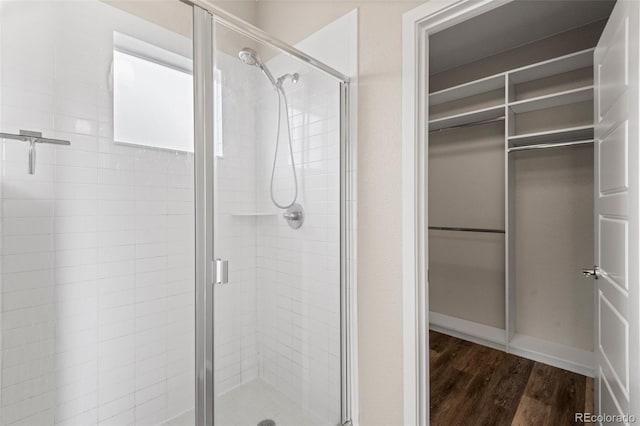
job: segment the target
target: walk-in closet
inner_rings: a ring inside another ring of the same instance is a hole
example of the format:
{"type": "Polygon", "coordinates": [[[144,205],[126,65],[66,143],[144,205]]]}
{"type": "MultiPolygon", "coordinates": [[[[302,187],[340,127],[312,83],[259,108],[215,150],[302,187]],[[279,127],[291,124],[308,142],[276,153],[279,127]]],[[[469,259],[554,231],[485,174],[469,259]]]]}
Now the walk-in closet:
{"type": "Polygon", "coordinates": [[[583,277],[583,270],[594,264],[594,51],[616,2],[610,1],[513,1],[429,36],[428,129],[429,322],[432,330],[586,376],[594,376],[594,281],[583,277]]]}

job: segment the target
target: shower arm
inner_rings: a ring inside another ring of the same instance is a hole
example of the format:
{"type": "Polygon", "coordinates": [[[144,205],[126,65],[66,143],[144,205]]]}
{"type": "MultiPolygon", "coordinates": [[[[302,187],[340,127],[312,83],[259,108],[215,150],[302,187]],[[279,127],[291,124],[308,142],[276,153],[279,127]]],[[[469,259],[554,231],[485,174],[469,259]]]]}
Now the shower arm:
{"type": "Polygon", "coordinates": [[[299,75],[298,73],[294,73],[292,74],[288,73],[281,76],[276,80],[277,86],[281,88],[283,84],[286,79],[290,79],[293,84],[297,84],[299,80],[299,75]]]}
{"type": "Polygon", "coordinates": [[[38,143],[43,143],[69,146],[71,141],[49,138],[43,138],[41,132],[29,131],[20,129],[19,134],[0,133],[0,138],[5,139],[17,140],[29,143],[29,174],[34,174],[35,172],[36,155],[35,144],[38,143]]]}

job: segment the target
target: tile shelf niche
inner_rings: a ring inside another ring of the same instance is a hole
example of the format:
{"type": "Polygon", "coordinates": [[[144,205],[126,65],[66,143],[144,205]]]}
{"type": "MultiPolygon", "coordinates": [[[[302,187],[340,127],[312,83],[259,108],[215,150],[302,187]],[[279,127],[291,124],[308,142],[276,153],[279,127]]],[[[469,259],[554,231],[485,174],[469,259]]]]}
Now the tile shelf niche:
{"type": "Polygon", "coordinates": [[[229,215],[236,217],[249,217],[268,216],[275,216],[279,213],[275,212],[233,212],[229,215]]]}

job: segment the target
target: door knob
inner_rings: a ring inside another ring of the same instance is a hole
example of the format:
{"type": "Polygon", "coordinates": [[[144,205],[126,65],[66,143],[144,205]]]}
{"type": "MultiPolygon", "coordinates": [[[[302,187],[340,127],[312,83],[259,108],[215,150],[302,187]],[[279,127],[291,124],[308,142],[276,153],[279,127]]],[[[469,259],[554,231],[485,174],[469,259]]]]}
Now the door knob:
{"type": "Polygon", "coordinates": [[[594,266],[593,268],[584,269],[582,270],[582,274],[586,277],[597,279],[601,276],[601,271],[599,267],[598,266],[594,266]]]}

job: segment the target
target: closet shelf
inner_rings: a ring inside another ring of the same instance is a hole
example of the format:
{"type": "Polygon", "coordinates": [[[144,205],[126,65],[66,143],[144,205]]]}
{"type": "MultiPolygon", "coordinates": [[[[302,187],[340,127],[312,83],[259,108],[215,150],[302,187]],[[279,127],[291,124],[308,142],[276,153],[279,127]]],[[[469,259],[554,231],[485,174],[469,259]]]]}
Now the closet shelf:
{"type": "Polygon", "coordinates": [[[593,144],[595,142],[592,140],[585,140],[581,141],[559,142],[527,145],[519,146],[508,148],[508,153],[516,152],[520,151],[533,150],[548,149],[565,147],[569,147],[581,145],[593,144]]]}
{"type": "Polygon", "coordinates": [[[437,105],[457,100],[500,89],[505,87],[505,76],[507,76],[511,84],[518,84],[530,81],[536,80],[571,71],[592,66],[594,48],[590,48],[548,60],[507,71],[444,89],[429,94],[429,105],[437,105]]]}
{"type": "Polygon", "coordinates": [[[485,93],[504,88],[505,86],[505,73],[491,76],[455,86],[432,93],[429,96],[429,106],[437,105],[485,93]]]}
{"type": "Polygon", "coordinates": [[[505,110],[504,105],[501,105],[455,115],[435,119],[429,121],[429,130],[431,131],[463,126],[477,123],[479,124],[483,122],[499,118],[504,116],[505,110]]]}
{"type": "Polygon", "coordinates": [[[512,84],[519,84],[544,78],[592,66],[593,64],[593,57],[594,47],[566,55],[530,65],[513,70],[508,73],[509,82],[512,84]]]}
{"type": "Polygon", "coordinates": [[[537,97],[509,103],[509,108],[515,113],[523,113],[561,106],[571,104],[592,100],[593,100],[594,87],[592,85],[584,87],[537,97]]]}
{"type": "Polygon", "coordinates": [[[530,145],[530,144],[553,143],[557,143],[587,140],[592,140],[594,137],[594,125],[586,125],[588,126],[583,126],[546,131],[512,136],[508,138],[510,147],[530,145]]]}

